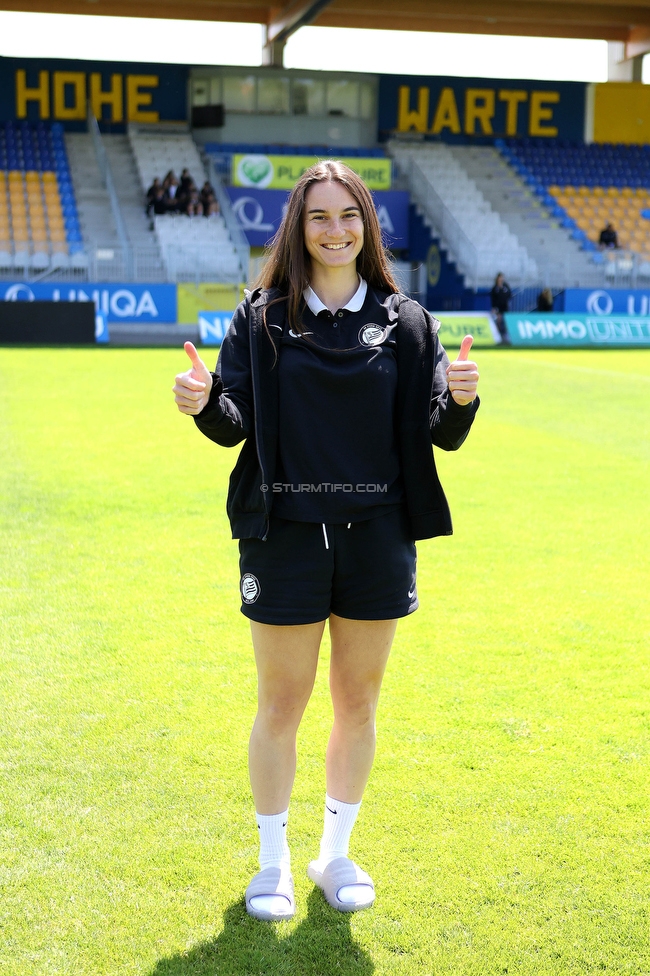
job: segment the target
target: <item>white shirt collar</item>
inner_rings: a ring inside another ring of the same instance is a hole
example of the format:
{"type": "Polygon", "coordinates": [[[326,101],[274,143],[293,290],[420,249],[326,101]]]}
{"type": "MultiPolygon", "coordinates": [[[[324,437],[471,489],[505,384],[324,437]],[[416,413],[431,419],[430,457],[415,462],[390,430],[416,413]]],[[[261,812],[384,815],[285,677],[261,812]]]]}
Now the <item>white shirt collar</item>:
{"type": "MultiPolygon", "coordinates": [[[[347,310],[352,312],[356,312],[360,311],[364,303],[367,291],[367,282],[359,275],[359,287],[355,293],[343,307],[347,310]]],[[[327,307],[316,294],[310,286],[307,286],[303,294],[305,300],[308,306],[315,316],[324,310],[327,310],[327,307]]]]}

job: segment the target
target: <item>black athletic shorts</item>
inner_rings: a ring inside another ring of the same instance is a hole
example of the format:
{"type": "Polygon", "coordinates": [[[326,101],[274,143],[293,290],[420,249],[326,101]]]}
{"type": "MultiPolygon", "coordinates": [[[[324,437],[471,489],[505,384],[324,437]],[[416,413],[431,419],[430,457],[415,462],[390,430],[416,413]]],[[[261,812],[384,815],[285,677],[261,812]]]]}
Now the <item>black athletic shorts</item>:
{"type": "Polygon", "coordinates": [[[277,625],[296,625],[322,621],[333,613],[345,618],[365,620],[391,619],[406,616],[418,608],[416,589],[416,550],[405,511],[399,509],[375,518],[349,524],[330,524],[290,521],[272,516],[266,542],[256,538],[239,540],[240,558],[242,613],[258,622],[277,625]]]}

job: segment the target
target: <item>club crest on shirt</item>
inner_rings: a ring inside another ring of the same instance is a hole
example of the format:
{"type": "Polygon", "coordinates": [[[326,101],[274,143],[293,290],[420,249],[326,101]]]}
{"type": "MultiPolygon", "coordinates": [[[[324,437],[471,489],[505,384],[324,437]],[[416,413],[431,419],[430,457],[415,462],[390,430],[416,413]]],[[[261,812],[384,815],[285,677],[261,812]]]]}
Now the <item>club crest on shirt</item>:
{"type": "Polygon", "coordinates": [[[373,346],[381,344],[386,338],[389,332],[389,328],[383,328],[375,324],[369,324],[361,328],[358,338],[360,343],[367,346],[373,346]]]}
{"type": "Polygon", "coordinates": [[[247,573],[241,577],[241,593],[242,599],[245,604],[252,604],[258,599],[261,589],[258,579],[253,574],[247,573]]]}

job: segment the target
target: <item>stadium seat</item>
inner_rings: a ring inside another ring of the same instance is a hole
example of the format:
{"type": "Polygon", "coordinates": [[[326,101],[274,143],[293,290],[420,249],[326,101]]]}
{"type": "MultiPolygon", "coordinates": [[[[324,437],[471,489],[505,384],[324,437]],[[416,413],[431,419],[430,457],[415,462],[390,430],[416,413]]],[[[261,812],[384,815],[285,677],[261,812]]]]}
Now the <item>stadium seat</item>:
{"type": "Polygon", "coordinates": [[[644,252],[650,249],[650,225],[646,232],[641,216],[647,197],[646,187],[650,185],[648,147],[639,145],[592,144],[588,145],[538,143],[530,144],[525,140],[518,143],[511,140],[507,146],[497,146],[505,160],[516,170],[524,166],[555,201],[552,212],[567,227],[566,219],[571,220],[584,235],[583,245],[590,253],[607,221],[611,221],[619,235],[619,244],[636,251],[644,252]]]}
{"type": "Polygon", "coordinates": [[[0,166],[8,169],[7,173],[0,170],[0,245],[6,239],[7,245],[0,248],[4,254],[10,253],[12,267],[19,268],[43,269],[48,267],[55,245],[61,245],[65,240],[61,206],[61,194],[66,195],[66,215],[69,233],[75,234],[75,240],[81,240],[78,218],[70,176],[62,128],[59,124],[35,123],[24,121],[18,124],[9,122],[0,127],[0,166]]]}

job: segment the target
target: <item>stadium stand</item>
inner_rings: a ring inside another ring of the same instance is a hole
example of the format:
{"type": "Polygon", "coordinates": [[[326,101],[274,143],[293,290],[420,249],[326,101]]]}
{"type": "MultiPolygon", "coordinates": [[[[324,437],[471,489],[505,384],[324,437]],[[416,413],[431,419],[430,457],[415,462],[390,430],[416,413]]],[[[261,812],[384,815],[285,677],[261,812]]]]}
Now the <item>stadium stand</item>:
{"type": "Polygon", "coordinates": [[[190,280],[197,276],[206,280],[238,282],[240,278],[240,264],[222,217],[217,215],[206,218],[199,216],[190,217],[181,214],[175,215],[155,216],[155,227],[160,243],[169,280],[190,280]]]}
{"type": "Polygon", "coordinates": [[[450,152],[471,178],[486,199],[537,264],[539,283],[556,288],[560,287],[598,285],[600,273],[590,253],[582,248],[581,242],[573,238],[571,228],[565,228],[553,213],[501,156],[493,146],[450,146],[450,152]]]}
{"type": "Polygon", "coordinates": [[[431,227],[438,233],[464,275],[468,287],[491,287],[496,270],[502,270],[512,283],[521,284],[538,279],[537,265],[480,191],[475,183],[462,168],[448,146],[441,143],[431,144],[414,144],[393,140],[387,145],[401,173],[408,177],[412,194],[431,227]]]}
{"type": "MultiPolygon", "coordinates": [[[[169,280],[179,280],[197,278],[228,282],[239,281],[241,276],[240,262],[222,216],[214,215],[209,217],[168,214],[155,216],[154,227],[169,280]]],[[[132,126],[129,131],[129,138],[140,180],[143,195],[156,177],[162,178],[170,169],[179,174],[187,168],[200,186],[207,175],[197,147],[188,133],[164,133],[153,131],[144,131],[132,126]]]]}
{"type": "Polygon", "coordinates": [[[82,238],[62,128],[57,122],[50,127],[42,122],[37,124],[5,122],[0,131],[0,267],[7,270],[41,270],[83,265],[84,261],[82,238]]]}
{"type": "Polygon", "coordinates": [[[619,244],[622,248],[641,254],[650,254],[650,223],[643,213],[650,207],[650,146],[601,144],[573,145],[545,141],[525,140],[520,145],[513,140],[497,140],[496,147],[512,169],[519,175],[549,210],[587,251],[596,252],[600,233],[610,220],[617,229],[619,244]]]}

